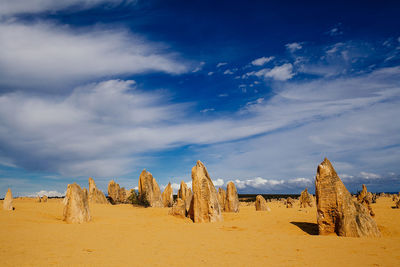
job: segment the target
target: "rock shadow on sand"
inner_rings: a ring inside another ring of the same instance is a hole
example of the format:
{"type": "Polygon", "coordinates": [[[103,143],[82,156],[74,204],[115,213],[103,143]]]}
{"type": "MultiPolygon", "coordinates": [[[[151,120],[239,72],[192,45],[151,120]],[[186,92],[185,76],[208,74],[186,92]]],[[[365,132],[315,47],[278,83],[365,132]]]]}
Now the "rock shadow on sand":
{"type": "Polygon", "coordinates": [[[289,222],[292,224],[296,226],[306,233],[310,235],[317,235],[319,234],[318,229],[318,225],[316,223],[300,222],[289,222]]]}

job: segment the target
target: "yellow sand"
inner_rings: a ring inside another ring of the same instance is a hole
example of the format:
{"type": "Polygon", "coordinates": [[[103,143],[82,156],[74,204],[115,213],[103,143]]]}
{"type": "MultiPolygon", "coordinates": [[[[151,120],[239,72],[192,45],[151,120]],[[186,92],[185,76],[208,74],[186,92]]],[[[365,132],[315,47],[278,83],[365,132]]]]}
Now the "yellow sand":
{"type": "Polygon", "coordinates": [[[224,222],[203,224],[194,224],[189,220],[168,216],[168,208],[138,208],[127,205],[95,205],[91,207],[92,222],[79,225],[66,224],[61,220],[63,207],[60,200],[50,199],[48,203],[38,203],[31,199],[14,199],[16,210],[11,212],[0,210],[0,266],[193,266],[345,266],[400,266],[400,210],[392,209],[393,203],[390,198],[380,198],[373,208],[376,213],[376,220],[383,234],[383,238],[346,238],[334,236],[316,236],[316,208],[299,209],[297,202],[294,208],[288,209],[278,202],[269,203],[272,212],[256,212],[253,203],[250,207],[241,202],[241,210],[239,214],[224,213],[224,222]]]}

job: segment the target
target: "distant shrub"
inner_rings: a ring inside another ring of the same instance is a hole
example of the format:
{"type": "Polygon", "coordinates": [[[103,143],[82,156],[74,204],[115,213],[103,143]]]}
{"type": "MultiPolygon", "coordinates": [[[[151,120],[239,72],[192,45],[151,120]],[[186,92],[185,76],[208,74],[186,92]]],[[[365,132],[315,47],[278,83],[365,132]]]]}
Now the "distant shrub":
{"type": "Polygon", "coordinates": [[[130,195],[127,200],[127,202],[133,205],[145,207],[149,207],[150,205],[150,204],[144,196],[144,195],[139,194],[136,190],[132,190],[130,195]]]}

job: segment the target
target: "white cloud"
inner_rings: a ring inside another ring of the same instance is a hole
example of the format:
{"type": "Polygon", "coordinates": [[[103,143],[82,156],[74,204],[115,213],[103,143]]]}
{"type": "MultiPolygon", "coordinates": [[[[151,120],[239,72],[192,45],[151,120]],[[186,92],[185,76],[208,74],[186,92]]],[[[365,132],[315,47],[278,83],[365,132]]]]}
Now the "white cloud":
{"type": "Polygon", "coordinates": [[[333,27],[335,28],[330,29],[328,32],[329,35],[334,36],[342,35],[343,34],[343,30],[342,32],[338,27],[333,27]]]}
{"type": "Polygon", "coordinates": [[[30,197],[34,197],[38,196],[43,197],[45,195],[49,197],[61,197],[65,196],[65,192],[63,193],[61,193],[57,191],[53,191],[41,190],[41,191],[34,193],[26,195],[30,197]]]}
{"type": "Polygon", "coordinates": [[[217,68],[227,65],[229,63],[223,62],[221,62],[216,65],[217,68]]]}
{"type": "Polygon", "coordinates": [[[105,4],[109,6],[116,6],[122,4],[129,4],[137,1],[129,0],[65,0],[61,1],[49,0],[2,0],[0,7],[0,15],[13,15],[23,13],[34,13],[49,12],[53,12],[69,8],[73,8],[79,10],[88,9],[94,7],[98,5],[105,4]]]}
{"type": "Polygon", "coordinates": [[[143,165],[143,160],[140,155],[190,144],[194,147],[193,158],[205,158],[210,162],[207,167],[214,172],[212,176],[227,180],[233,176],[240,180],[249,177],[278,177],[265,184],[279,183],[295,177],[313,177],[317,166],[325,155],[334,162],[337,171],[352,175],[370,169],[377,173],[388,171],[398,173],[398,169],[393,169],[400,155],[392,145],[400,142],[398,135],[400,122],[396,124],[400,107],[396,101],[400,96],[399,78],[400,67],[381,69],[357,76],[327,79],[323,78],[302,82],[285,82],[274,88],[273,95],[229,116],[202,119],[185,104],[170,104],[168,95],[162,92],[145,93],[136,88],[133,81],[112,80],[76,88],[70,94],[54,97],[32,95],[26,92],[8,93],[0,96],[0,135],[1,156],[17,166],[30,170],[45,170],[71,176],[117,177],[143,165]],[[204,155],[202,149],[195,146],[206,144],[204,155]]]}
{"type": "Polygon", "coordinates": [[[293,68],[292,64],[288,63],[287,63],[280,66],[277,66],[272,69],[264,74],[264,77],[268,77],[272,78],[276,80],[283,81],[291,79],[294,75],[293,71],[292,73],[293,68]]]}
{"type": "Polygon", "coordinates": [[[269,62],[275,58],[272,56],[269,57],[263,57],[256,59],[251,62],[251,64],[257,66],[261,66],[269,62]]]}
{"type": "Polygon", "coordinates": [[[91,27],[79,30],[63,26],[43,22],[30,24],[14,23],[0,23],[0,50],[4,51],[0,55],[0,81],[4,86],[21,87],[45,87],[68,86],[75,83],[102,77],[156,71],[178,74],[187,71],[188,67],[176,59],[176,55],[166,52],[160,44],[151,43],[123,29],[110,29],[98,27],[91,27]]]}
{"type": "Polygon", "coordinates": [[[353,175],[345,174],[339,174],[339,177],[343,180],[351,179],[355,177],[353,175]]]}
{"type": "Polygon", "coordinates": [[[328,54],[333,54],[338,52],[341,48],[345,47],[345,44],[341,42],[337,43],[329,47],[328,48],[326,52],[328,54]]]}
{"type": "MultiPolygon", "coordinates": [[[[173,190],[173,193],[176,194],[180,188],[180,184],[175,183],[171,183],[171,186],[173,190]]],[[[165,189],[166,185],[164,185],[164,187],[165,189]]]]}
{"type": "Polygon", "coordinates": [[[224,180],[222,179],[215,179],[217,180],[212,180],[213,183],[215,187],[222,187],[224,184],[224,180]]]}
{"type": "Polygon", "coordinates": [[[287,193],[289,192],[294,193],[299,192],[307,187],[313,187],[313,180],[305,178],[296,178],[287,180],[281,179],[282,180],[272,179],[267,179],[260,177],[250,179],[238,179],[234,180],[235,184],[238,189],[239,193],[260,193],[264,192],[287,193]]]}
{"type": "Polygon", "coordinates": [[[216,110],[213,108],[208,108],[206,109],[200,110],[201,113],[205,113],[216,110]]]}
{"type": "Polygon", "coordinates": [[[199,71],[202,70],[203,66],[204,68],[205,62],[200,62],[198,66],[193,69],[192,72],[194,72],[194,73],[199,71]]]}
{"type": "Polygon", "coordinates": [[[214,72],[208,72],[208,76],[210,76],[214,74],[214,72]]]}
{"type": "MultiPolygon", "coordinates": [[[[77,88],[68,97],[48,98],[31,97],[21,93],[11,93],[0,96],[0,143],[4,144],[11,131],[17,131],[12,142],[3,147],[8,149],[8,156],[12,155],[22,144],[27,149],[31,149],[32,157],[28,162],[19,161],[19,165],[32,164],[38,168],[44,167],[40,161],[46,158],[47,164],[52,165],[61,174],[111,176],[122,173],[129,165],[135,163],[127,155],[140,151],[151,144],[144,139],[151,138],[155,134],[149,125],[176,118],[183,106],[159,104],[166,95],[160,93],[150,94],[138,91],[133,81],[125,81],[113,80],[105,82],[99,83],[77,88]],[[31,141],[27,143],[21,141],[28,137],[31,141]],[[137,143],[134,147],[132,142],[137,143]]],[[[30,157],[27,151],[26,158],[30,157]]],[[[156,143],[151,142],[157,147],[156,143]]]]}
{"type": "Polygon", "coordinates": [[[360,176],[365,179],[380,179],[381,177],[380,175],[373,173],[364,172],[360,172],[360,176]]]}
{"type": "Polygon", "coordinates": [[[289,43],[285,45],[288,50],[293,53],[294,52],[298,50],[302,49],[302,47],[301,43],[293,42],[295,43],[289,43]]]}
{"type": "Polygon", "coordinates": [[[277,66],[271,69],[263,69],[256,72],[250,72],[246,74],[247,76],[252,75],[254,75],[258,77],[271,78],[275,80],[281,81],[285,81],[290,79],[296,74],[294,73],[293,72],[293,67],[291,63],[287,63],[280,66],[277,66]]]}
{"type": "Polygon", "coordinates": [[[228,69],[226,70],[225,70],[223,74],[227,75],[231,75],[235,73],[231,70],[229,69],[228,69]]]}

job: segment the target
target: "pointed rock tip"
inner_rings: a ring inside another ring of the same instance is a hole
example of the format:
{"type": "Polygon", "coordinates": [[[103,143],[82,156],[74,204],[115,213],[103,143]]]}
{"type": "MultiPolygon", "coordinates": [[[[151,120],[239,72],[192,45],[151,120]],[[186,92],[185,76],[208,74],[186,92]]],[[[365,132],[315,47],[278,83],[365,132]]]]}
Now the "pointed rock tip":
{"type": "Polygon", "coordinates": [[[204,165],[199,159],[196,163],[196,165],[200,166],[204,166],[204,165]]]}

